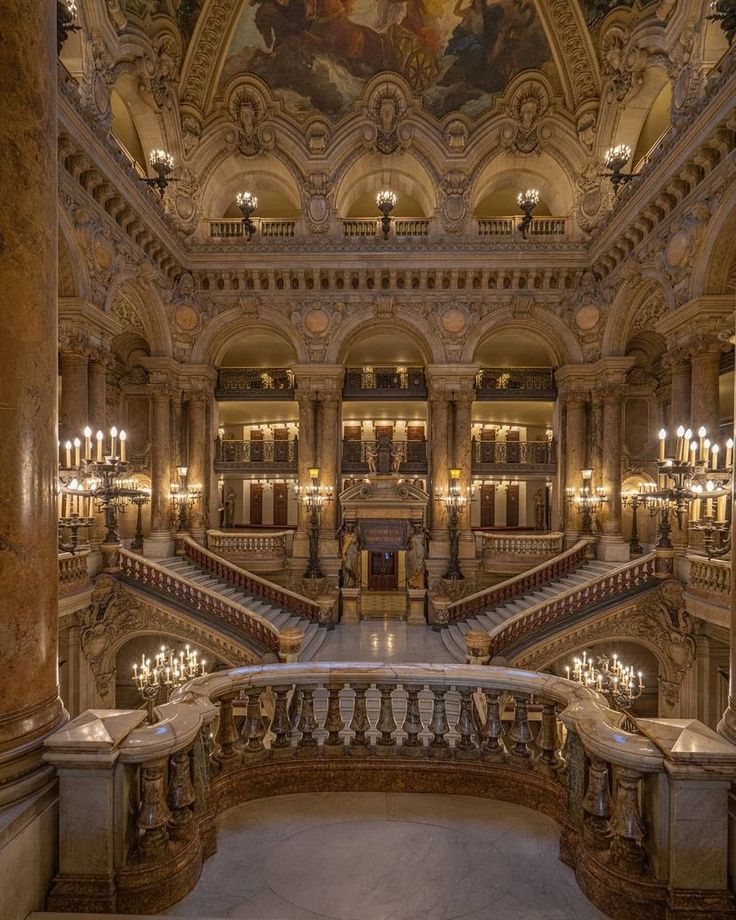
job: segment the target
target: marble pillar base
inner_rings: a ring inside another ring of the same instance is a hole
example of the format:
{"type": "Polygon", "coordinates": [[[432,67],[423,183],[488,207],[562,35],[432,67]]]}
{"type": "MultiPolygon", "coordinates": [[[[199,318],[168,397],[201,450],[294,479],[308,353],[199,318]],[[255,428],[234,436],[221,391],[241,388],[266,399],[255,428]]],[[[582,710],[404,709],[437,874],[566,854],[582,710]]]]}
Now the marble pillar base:
{"type": "Polygon", "coordinates": [[[410,589],[408,591],[408,610],[407,623],[411,625],[422,625],[426,624],[425,607],[426,589],[410,589]]]}
{"type": "Polygon", "coordinates": [[[174,537],[171,531],[165,532],[151,532],[148,537],[144,538],[144,547],[143,554],[148,558],[155,559],[168,558],[174,555],[174,537]]]}
{"type": "Polygon", "coordinates": [[[55,781],[49,769],[50,785],[13,806],[3,809],[0,815],[0,864],[3,868],[3,876],[13,882],[0,886],[0,915],[7,920],[23,920],[31,911],[43,909],[45,896],[54,870],[57,842],[58,800],[55,781]]]}
{"type": "Polygon", "coordinates": [[[359,623],[360,619],[360,588],[341,588],[342,606],[342,610],[341,623],[346,625],[359,623]]]}
{"type": "Polygon", "coordinates": [[[597,550],[597,558],[603,561],[618,562],[628,562],[630,558],[630,550],[628,542],[624,541],[623,537],[619,535],[615,536],[602,535],[599,539],[597,550]]]}
{"type": "Polygon", "coordinates": [[[655,577],[664,579],[673,577],[674,573],[674,560],[676,553],[675,548],[664,549],[656,548],[655,567],[655,577]]]}

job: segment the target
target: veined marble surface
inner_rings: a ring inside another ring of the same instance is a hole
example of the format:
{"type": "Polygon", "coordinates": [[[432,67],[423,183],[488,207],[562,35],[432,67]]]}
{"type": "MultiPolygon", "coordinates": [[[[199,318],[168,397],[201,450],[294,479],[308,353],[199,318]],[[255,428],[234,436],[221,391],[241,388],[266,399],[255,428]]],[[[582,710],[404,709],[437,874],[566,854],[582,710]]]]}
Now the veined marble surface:
{"type": "Polygon", "coordinates": [[[455,663],[445,647],[439,634],[426,625],[407,625],[404,621],[388,620],[364,621],[356,625],[339,625],[330,632],[315,657],[314,661],[355,661],[455,663]]]}
{"type": "Polygon", "coordinates": [[[559,827],[552,819],[520,806],[466,796],[365,793],[324,793],[275,797],[236,807],[220,816],[218,853],[205,863],[199,883],[189,895],[166,912],[168,916],[207,918],[239,917],[248,920],[605,920],[605,915],[592,906],[577,887],[572,871],[558,860],[559,827]]]}

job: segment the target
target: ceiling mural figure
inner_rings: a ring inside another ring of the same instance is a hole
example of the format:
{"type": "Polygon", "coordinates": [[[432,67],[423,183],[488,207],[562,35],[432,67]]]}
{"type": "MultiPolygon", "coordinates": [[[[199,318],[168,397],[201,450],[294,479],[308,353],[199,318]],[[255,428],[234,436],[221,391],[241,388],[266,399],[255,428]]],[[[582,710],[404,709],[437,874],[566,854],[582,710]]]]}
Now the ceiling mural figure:
{"type": "MultiPolygon", "coordinates": [[[[614,9],[623,7],[630,8],[637,5],[637,0],[580,0],[585,18],[589,26],[595,25],[609,12],[614,9]]],[[[657,1],[655,0],[638,0],[638,6],[645,7],[657,1]]]]}
{"type": "Polygon", "coordinates": [[[222,78],[223,85],[241,73],[254,73],[268,83],[295,117],[306,119],[317,111],[336,118],[347,112],[360,95],[367,79],[382,71],[395,71],[403,75],[437,118],[458,110],[472,119],[485,113],[516,74],[533,68],[554,75],[552,55],[533,0],[315,0],[250,0],[242,9],[225,62],[222,78]]]}

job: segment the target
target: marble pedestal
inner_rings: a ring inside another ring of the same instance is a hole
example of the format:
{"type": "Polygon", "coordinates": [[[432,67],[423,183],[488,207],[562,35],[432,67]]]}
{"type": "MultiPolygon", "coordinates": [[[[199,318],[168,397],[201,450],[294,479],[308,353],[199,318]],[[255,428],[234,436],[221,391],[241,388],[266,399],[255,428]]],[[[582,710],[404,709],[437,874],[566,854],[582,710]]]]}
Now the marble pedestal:
{"type": "Polygon", "coordinates": [[[627,562],[630,558],[630,550],[628,542],[625,542],[622,536],[612,536],[602,535],[599,539],[597,547],[597,558],[603,561],[618,562],[627,562]]]}
{"type": "Polygon", "coordinates": [[[408,610],[407,623],[410,625],[424,625],[426,621],[425,614],[425,607],[426,589],[414,589],[410,588],[408,591],[408,610]]]}
{"type": "Polygon", "coordinates": [[[155,559],[170,558],[174,553],[174,541],[172,533],[168,531],[166,532],[151,532],[148,537],[144,538],[144,555],[148,558],[155,559]]]}
{"type": "Polygon", "coordinates": [[[341,622],[344,624],[356,624],[360,622],[360,588],[341,588],[342,606],[342,613],[341,622]]]}

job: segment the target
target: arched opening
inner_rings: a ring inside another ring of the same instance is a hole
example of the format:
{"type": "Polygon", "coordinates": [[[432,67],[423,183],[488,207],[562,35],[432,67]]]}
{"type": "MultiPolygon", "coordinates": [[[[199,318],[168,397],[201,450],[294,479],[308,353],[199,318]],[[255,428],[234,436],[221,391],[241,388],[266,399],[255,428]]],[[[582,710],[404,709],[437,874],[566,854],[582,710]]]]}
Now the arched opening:
{"type": "Polygon", "coordinates": [[[379,212],[376,203],[376,194],[383,189],[390,189],[397,194],[397,204],[391,215],[397,217],[432,217],[436,208],[435,184],[423,165],[415,158],[406,154],[399,154],[383,160],[380,168],[376,168],[374,158],[362,157],[349,168],[340,184],[337,194],[337,210],[340,216],[347,218],[376,218],[379,212]]]}
{"type": "Polygon", "coordinates": [[[254,214],[256,218],[296,219],[300,212],[300,192],[294,177],[284,165],[271,157],[254,169],[249,165],[244,165],[243,159],[232,156],[222,161],[213,172],[202,192],[202,212],[212,219],[240,219],[242,215],[236,203],[237,194],[248,191],[258,198],[258,206],[254,214]]]}
{"type": "Polygon", "coordinates": [[[347,365],[379,364],[420,365],[425,364],[425,355],[421,346],[411,335],[400,329],[385,329],[355,336],[344,350],[343,363],[347,365]]]}
{"type": "Polygon", "coordinates": [[[632,158],[635,171],[641,166],[641,162],[657,144],[671,123],[672,85],[667,81],[656,96],[642,126],[632,158]]]}
{"type": "Polygon", "coordinates": [[[474,194],[474,215],[479,218],[516,215],[521,213],[516,199],[520,192],[530,188],[539,190],[540,200],[533,213],[537,216],[568,216],[574,204],[573,188],[567,173],[559,161],[546,153],[541,154],[531,166],[527,161],[520,161],[509,154],[502,153],[487,164],[475,183],[474,194]]]}
{"type": "Polygon", "coordinates": [[[554,367],[554,356],[545,342],[525,329],[523,334],[507,329],[492,333],[479,343],[474,356],[474,361],[482,366],[508,368],[550,368],[554,367]]]}
{"type": "MultiPolygon", "coordinates": [[[[476,206],[475,213],[476,218],[503,217],[521,214],[517,199],[519,192],[523,189],[534,187],[535,177],[527,176],[526,184],[521,177],[516,177],[515,187],[500,187],[486,195],[476,206]]],[[[534,215],[538,217],[543,216],[550,216],[552,212],[545,198],[540,195],[539,201],[534,210],[534,215]]]]}
{"type": "Polygon", "coordinates": [[[263,368],[281,366],[289,366],[296,361],[296,352],[287,339],[270,330],[254,329],[255,330],[239,333],[226,343],[216,363],[218,367],[263,368]]]}
{"type": "Polygon", "coordinates": [[[110,93],[110,102],[112,114],[111,131],[123,150],[142,172],[146,173],[146,158],[143,148],[142,142],[129,105],[115,88],[110,93]]]}

